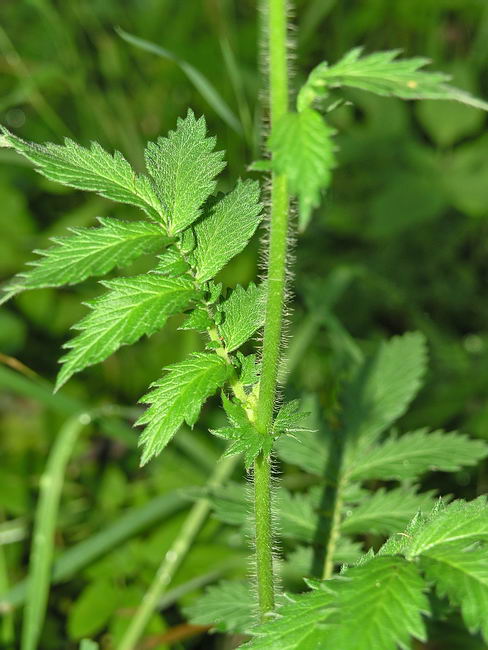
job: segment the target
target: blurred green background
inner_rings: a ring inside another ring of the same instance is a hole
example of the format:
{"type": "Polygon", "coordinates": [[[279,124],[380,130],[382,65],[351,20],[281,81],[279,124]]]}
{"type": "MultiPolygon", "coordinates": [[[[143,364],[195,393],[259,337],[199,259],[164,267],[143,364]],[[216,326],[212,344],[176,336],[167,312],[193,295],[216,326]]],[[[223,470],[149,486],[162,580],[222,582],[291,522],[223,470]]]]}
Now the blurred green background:
{"type": "MultiPolygon", "coordinates": [[[[407,103],[350,92],[350,102],[330,118],[338,130],[338,167],[331,189],[296,248],[294,312],[289,327],[292,350],[289,392],[318,391],[324,404],[333,407],[338,382],[357,345],[368,350],[376,340],[417,328],[428,336],[431,361],[427,385],[408,417],[408,425],[458,429],[479,437],[488,437],[488,139],[485,114],[468,107],[441,102],[407,103]]],[[[260,24],[254,0],[64,0],[2,0],[0,32],[0,122],[23,137],[37,142],[72,137],[84,145],[95,139],[108,149],[120,149],[136,167],[141,167],[144,142],[168,131],[188,107],[205,116],[230,162],[221,179],[221,190],[229,187],[260,154],[262,86],[258,63],[260,24]],[[174,59],[135,47],[116,32],[117,27],[167,49],[174,59]],[[189,64],[205,77],[203,93],[187,75],[189,64]],[[208,82],[216,89],[217,101],[208,101],[208,82]]],[[[38,483],[50,447],[64,419],[81,404],[91,408],[103,404],[134,405],[163,367],[202,345],[193,333],[177,331],[179,320],[173,320],[163,333],[124,349],[102,364],[71,380],[60,396],[53,399],[46,381],[53,381],[62,344],[69,338],[69,327],[85,313],[81,303],[98,293],[97,283],[89,282],[77,289],[28,291],[0,310],[0,591],[24,577],[38,483]]],[[[297,85],[319,60],[334,60],[353,46],[364,45],[366,50],[402,48],[407,56],[424,55],[433,59],[435,68],[451,73],[457,86],[488,98],[488,3],[476,0],[297,0],[293,68],[297,85]]],[[[135,434],[121,424],[108,431],[88,426],[76,448],[64,489],[56,542],[58,553],[91,536],[130,508],[141,508],[155,495],[205,483],[221,449],[204,431],[222,415],[210,402],[195,433],[186,433],[149,467],[139,470],[135,434]]],[[[42,649],[72,648],[83,635],[99,636],[107,648],[119,637],[183,519],[190,500],[161,522],[157,521],[52,590],[42,649]]],[[[7,150],[0,150],[0,275],[4,280],[16,273],[49,238],[64,233],[68,227],[93,225],[97,216],[132,216],[133,210],[49,183],[7,150]]],[[[172,586],[208,572],[242,575],[246,551],[214,519],[209,519],[172,586]]],[[[470,497],[487,489],[487,466],[455,476],[431,478],[444,492],[470,497]]],[[[256,241],[221,274],[227,286],[255,279],[260,247],[256,241]]],[[[146,634],[156,639],[183,620],[175,602],[163,615],[154,617],[146,634]]],[[[211,642],[195,635],[179,647],[221,647],[218,635],[211,642]]],[[[190,591],[177,601],[182,604],[195,595],[190,591]]],[[[144,259],[133,270],[144,270],[144,259]]],[[[163,641],[150,647],[168,648],[163,641]]]]}

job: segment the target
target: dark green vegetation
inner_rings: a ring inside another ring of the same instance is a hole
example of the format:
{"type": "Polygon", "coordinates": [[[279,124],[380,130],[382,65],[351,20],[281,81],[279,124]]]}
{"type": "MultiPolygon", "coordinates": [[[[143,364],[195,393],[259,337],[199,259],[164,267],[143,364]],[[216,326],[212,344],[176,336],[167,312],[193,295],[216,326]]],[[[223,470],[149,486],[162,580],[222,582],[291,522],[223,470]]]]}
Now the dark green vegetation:
{"type": "MultiPolygon", "coordinates": [[[[132,407],[165,366],[201,349],[200,339],[173,319],[164,333],[120,351],[103,364],[76,377],[54,397],[44,380],[54,381],[58,351],[70,325],[85,315],[80,303],[98,295],[95,283],[54,294],[50,289],[22,294],[0,312],[3,399],[0,484],[1,526],[0,576],[2,593],[24,577],[39,479],[54,440],[77,443],[67,469],[55,531],[57,561],[41,648],[59,648],[88,635],[115,647],[168,549],[178,542],[183,564],[165,570],[174,575],[158,616],[153,616],[145,633],[147,646],[165,648],[176,633],[190,640],[176,641],[172,647],[219,647],[223,640],[186,625],[189,616],[200,623],[217,623],[222,614],[192,603],[204,584],[244,576],[248,551],[243,537],[235,532],[246,511],[240,465],[227,488],[204,487],[223,448],[206,431],[226,425],[217,401],[209,402],[195,431],[183,431],[159,458],[140,471],[135,436],[129,425],[140,413],[102,408],[108,405],[132,407]],[[216,512],[205,524],[186,556],[184,523],[191,501],[210,492],[216,512]],[[101,408],[92,418],[70,419],[75,413],[101,408]]],[[[399,431],[457,429],[479,438],[486,437],[486,359],[485,220],[488,210],[485,116],[481,111],[446,103],[407,104],[350,90],[351,102],[330,115],[330,123],[340,130],[337,172],[323,206],[315,213],[297,248],[296,286],[285,397],[303,399],[320,434],[343,425],[339,404],[343,386],[363,357],[369,358],[380,341],[412,329],[426,334],[430,359],[426,382],[409,411],[392,412],[375,432],[394,423],[399,431]]],[[[229,162],[218,189],[228,191],[244,168],[259,156],[256,123],[259,80],[256,71],[257,29],[254,3],[221,2],[138,2],[120,12],[120,3],[6,3],[0,38],[5,68],[1,122],[24,137],[40,142],[70,135],[83,144],[94,138],[108,149],[118,148],[139,168],[144,142],[168,131],[188,107],[205,116],[229,162]],[[221,98],[214,102],[206,86],[194,87],[175,62],[136,48],[114,33],[114,25],[161,45],[191,63],[214,84],[221,98]]],[[[369,51],[402,47],[408,56],[420,54],[435,58],[435,68],[453,72],[457,85],[486,98],[488,15],[480,2],[363,2],[349,11],[343,2],[296,2],[299,27],[297,49],[303,72],[324,58],[333,62],[358,43],[369,51]]],[[[364,547],[379,548],[385,536],[403,529],[419,507],[429,510],[434,492],[471,499],[487,490],[484,467],[469,468],[482,453],[479,442],[442,457],[447,442],[430,433],[433,449],[426,449],[423,434],[415,433],[410,448],[423,448],[421,461],[353,472],[342,499],[352,513],[343,522],[344,539],[334,540],[337,562],[353,562],[364,547]],[[419,494],[408,501],[400,491],[416,476],[420,482],[419,494]],[[359,482],[374,493],[366,513],[359,482]]],[[[93,226],[97,216],[131,219],[134,210],[63,188],[36,175],[7,149],[0,149],[0,189],[3,199],[0,266],[6,278],[19,270],[33,248],[45,248],[49,237],[65,234],[67,227],[93,226]]],[[[288,590],[303,590],[302,575],[321,577],[328,518],[318,521],[314,511],[331,512],[321,476],[336,480],[335,448],[326,453],[320,439],[307,458],[298,459],[298,449],[280,449],[284,512],[297,512],[303,521],[282,522],[284,554],[292,560],[283,569],[283,583],[288,590]]],[[[429,624],[430,647],[483,648],[481,640],[464,632],[458,610],[451,611],[442,597],[429,596],[436,621],[429,624]]],[[[403,399],[404,408],[415,395],[425,362],[421,338],[396,339],[379,354],[410,345],[392,365],[396,377],[410,360],[415,379],[403,399]]],[[[220,280],[230,286],[255,280],[257,242],[222,272],[220,280]]],[[[5,647],[19,636],[20,616],[5,616],[1,627],[5,647]]],[[[432,581],[443,553],[426,554],[421,571],[432,581]]],[[[412,548],[401,548],[408,560],[423,554],[412,525],[412,548]]],[[[465,616],[468,626],[476,631],[481,595],[465,616]]],[[[396,561],[405,583],[419,589],[409,567],[396,561]]],[[[226,618],[230,629],[247,629],[238,611],[226,618]]],[[[379,571],[394,572],[389,555],[375,559],[379,571]]],[[[146,272],[149,262],[140,258],[130,269],[132,275],[146,272]]],[[[245,595],[228,586],[230,602],[245,602],[245,595]]],[[[21,588],[7,598],[18,607],[25,599],[21,588]]],[[[410,632],[422,637],[421,623],[413,616],[410,632]]],[[[328,594],[316,593],[321,608],[328,594]]],[[[424,597],[418,597],[419,609],[427,609],[424,597]]]]}

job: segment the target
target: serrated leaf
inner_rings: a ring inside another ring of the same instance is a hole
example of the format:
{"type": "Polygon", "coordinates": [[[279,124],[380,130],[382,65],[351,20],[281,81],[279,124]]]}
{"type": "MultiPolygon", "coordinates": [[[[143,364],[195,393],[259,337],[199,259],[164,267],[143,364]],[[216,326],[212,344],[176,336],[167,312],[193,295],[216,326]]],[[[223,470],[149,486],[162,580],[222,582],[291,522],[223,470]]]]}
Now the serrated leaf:
{"type": "Polygon", "coordinates": [[[244,355],[237,351],[237,357],[241,366],[239,378],[241,382],[244,386],[251,386],[258,382],[259,376],[259,369],[256,360],[256,354],[244,355]]]}
{"type": "Polygon", "coordinates": [[[92,142],[90,148],[84,148],[66,137],[63,145],[48,143],[41,145],[24,141],[11,133],[3,127],[0,127],[3,134],[3,146],[10,146],[35,164],[37,171],[49,179],[77,189],[92,191],[112,200],[136,206],[157,222],[161,221],[162,207],[149,179],[145,176],[136,174],[121,153],[117,151],[112,155],[107,152],[96,142],[92,142]]]}
{"type": "Polygon", "coordinates": [[[17,293],[24,290],[75,284],[93,276],[102,276],[117,267],[127,266],[143,254],[160,250],[171,241],[163,232],[158,225],[140,221],[132,222],[99,218],[100,228],[71,228],[72,235],[53,239],[55,245],[43,251],[35,251],[43,257],[30,264],[32,268],[14,278],[4,289],[5,294],[0,300],[0,304],[17,293]]]}
{"type": "Polygon", "coordinates": [[[402,488],[387,490],[381,488],[374,493],[369,495],[356,506],[345,510],[345,517],[341,524],[341,533],[346,534],[374,534],[389,535],[396,532],[402,531],[417,511],[430,512],[434,503],[432,492],[417,493],[409,489],[402,488]]]}
{"type": "Polygon", "coordinates": [[[321,193],[330,184],[331,172],[335,162],[333,142],[332,137],[335,131],[328,126],[320,114],[310,107],[298,113],[288,113],[281,117],[274,126],[268,144],[273,153],[272,164],[274,171],[279,174],[284,174],[288,179],[290,191],[298,197],[299,207],[299,229],[303,232],[310,221],[312,210],[319,205],[321,193]]]}
{"type": "Polygon", "coordinates": [[[194,252],[197,280],[203,282],[211,279],[236,255],[242,251],[254,233],[262,218],[262,206],[260,202],[260,190],[258,181],[247,180],[238,182],[236,186],[232,191],[212,202],[206,209],[201,219],[195,224],[194,228],[197,244],[194,252]]]}
{"type": "Polygon", "coordinates": [[[481,629],[484,638],[488,643],[488,561],[488,548],[484,545],[474,548],[466,548],[465,542],[452,542],[429,549],[421,557],[421,566],[428,579],[434,581],[438,594],[442,597],[446,596],[452,604],[461,608],[464,621],[470,632],[474,633],[481,629]]]}
{"type": "Polygon", "coordinates": [[[174,247],[170,247],[163,254],[158,256],[158,264],[152,272],[157,273],[170,277],[178,277],[186,273],[191,268],[179,251],[174,247]]]}
{"type": "Polygon", "coordinates": [[[304,421],[308,418],[310,414],[304,413],[301,409],[299,400],[293,400],[282,405],[279,409],[273,423],[273,431],[275,435],[300,433],[308,431],[308,429],[304,427],[304,421]]]}
{"type": "Polygon", "coordinates": [[[424,592],[426,587],[417,567],[400,557],[385,556],[374,558],[359,566],[349,569],[337,587],[337,622],[324,639],[322,650],[352,649],[357,650],[395,650],[399,647],[405,650],[411,647],[410,642],[411,637],[421,640],[426,640],[425,627],[420,614],[429,612],[429,604],[424,592]]]}
{"type": "Polygon", "coordinates": [[[150,405],[142,417],[137,421],[136,425],[146,425],[140,439],[140,445],[144,447],[141,462],[142,466],[161,452],[184,422],[191,426],[195,424],[204,401],[226,382],[230,375],[231,367],[215,354],[195,353],[188,359],[168,367],[167,372],[163,377],[152,385],[152,390],[139,400],[150,405]]]}
{"type": "Polygon", "coordinates": [[[246,583],[234,581],[223,581],[218,584],[207,588],[204,595],[199,598],[191,605],[184,608],[184,612],[190,623],[198,625],[210,625],[220,631],[235,633],[245,633],[250,631],[255,621],[255,600],[246,583]]]}
{"type": "Polygon", "coordinates": [[[246,520],[250,514],[250,503],[246,496],[246,485],[241,483],[229,482],[225,486],[212,490],[210,497],[214,510],[214,515],[218,520],[232,525],[241,526],[246,520]]]}
{"type": "Polygon", "coordinates": [[[228,298],[221,304],[220,309],[223,314],[223,321],[219,327],[220,333],[224,340],[225,346],[229,352],[236,350],[255,334],[258,329],[264,325],[264,313],[265,309],[264,296],[264,285],[257,286],[253,283],[250,283],[246,290],[239,285],[237,285],[228,298]]]}
{"type": "Polygon", "coordinates": [[[182,325],[177,329],[182,330],[195,330],[199,332],[204,332],[208,330],[213,324],[206,309],[202,307],[197,307],[186,317],[182,325]]]}
{"type": "Polygon", "coordinates": [[[278,439],[276,443],[276,451],[278,455],[283,461],[297,466],[306,471],[319,476],[324,476],[327,467],[329,456],[329,447],[333,436],[332,432],[327,429],[323,423],[320,423],[320,429],[316,431],[309,430],[303,432],[296,436],[284,436],[278,439]]]}
{"type": "Polygon", "coordinates": [[[437,431],[429,433],[427,429],[421,429],[395,438],[391,437],[384,442],[369,449],[367,454],[356,458],[354,465],[348,470],[348,475],[351,480],[365,480],[369,479],[402,480],[417,477],[428,471],[456,471],[465,466],[474,465],[488,454],[488,447],[484,441],[471,439],[466,436],[454,432],[448,433],[437,431]]]}
{"type": "Polygon", "coordinates": [[[326,95],[329,89],[347,86],[369,91],[379,95],[407,99],[423,99],[452,100],[488,111],[488,103],[478,99],[466,92],[448,85],[450,76],[440,72],[425,71],[421,69],[431,61],[420,56],[409,59],[396,59],[402,51],[396,50],[378,52],[362,56],[363,49],[359,47],[352,50],[345,55],[336,63],[330,66],[325,62],[320,64],[312,71],[301,95],[307,106],[310,100],[309,89],[317,95],[326,95]]]}
{"type": "Polygon", "coordinates": [[[402,336],[395,337],[380,345],[376,353],[362,364],[352,382],[347,386],[344,397],[345,409],[344,421],[347,437],[356,440],[361,439],[362,444],[370,443],[404,413],[419,389],[426,367],[426,347],[424,335],[417,333],[408,333],[402,336]]]}
{"type": "Polygon", "coordinates": [[[446,506],[435,508],[428,520],[414,532],[410,532],[411,541],[405,551],[408,557],[414,557],[429,552],[433,548],[442,544],[454,542],[464,543],[466,546],[477,541],[488,541],[488,509],[486,496],[481,496],[474,500],[469,502],[457,500],[446,506]]]}
{"type": "Polygon", "coordinates": [[[150,335],[163,327],[168,317],[181,311],[197,296],[193,283],[186,278],[166,278],[149,274],[126,278],[121,278],[101,283],[110,291],[88,303],[92,311],[73,328],[82,332],[64,346],[71,350],[61,358],[63,366],[58,376],[56,390],[60,388],[72,375],[107,358],[121,346],[133,343],[144,335],[150,335]]]}
{"type": "Polygon", "coordinates": [[[242,647],[252,650],[303,650],[323,650],[322,642],[330,627],[327,623],[333,614],[333,606],[334,595],[332,591],[317,590],[304,594],[286,596],[288,601],[279,611],[279,616],[272,620],[261,625],[254,630],[257,637],[242,647]]]}
{"type": "Polygon", "coordinates": [[[318,516],[316,500],[316,495],[310,492],[306,493],[293,493],[283,488],[280,489],[277,497],[277,501],[279,505],[279,512],[280,532],[285,537],[307,542],[312,542],[316,537],[318,530],[318,526],[322,523],[318,516]]]}
{"type": "Polygon", "coordinates": [[[146,162],[147,168],[155,183],[157,193],[165,210],[169,231],[173,234],[185,229],[199,217],[202,205],[214,190],[216,185],[215,177],[221,172],[225,165],[223,161],[223,152],[214,152],[216,138],[206,136],[206,125],[204,117],[197,119],[190,109],[186,117],[178,119],[176,130],[170,131],[167,137],[160,137],[156,142],[148,144],[146,150],[146,162]]]}

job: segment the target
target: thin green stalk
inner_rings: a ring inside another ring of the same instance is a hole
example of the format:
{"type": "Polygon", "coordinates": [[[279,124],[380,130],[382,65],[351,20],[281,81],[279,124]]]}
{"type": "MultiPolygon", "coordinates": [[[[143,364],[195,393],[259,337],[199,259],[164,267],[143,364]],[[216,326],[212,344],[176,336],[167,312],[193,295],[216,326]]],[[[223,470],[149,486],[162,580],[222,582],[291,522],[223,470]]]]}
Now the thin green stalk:
{"type": "MultiPolygon", "coordinates": [[[[117,650],[133,650],[145,629],[149,620],[158,607],[163,593],[170,583],[188,552],[195,538],[200,530],[208,515],[211,507],[210,501],[206,498],[201,498],[194,504],[187,517],[178,536],[165,556],[152,582],[123,637],[117,650]]],[[[236,456],[225,459],[218,464],[213,475],[206,486],[210,488],[218,487],[231,475],[236,463],[236,456]]]]}
{"type": "MultiPolygon", "coordinates": [[[[13,616],[11,612],[5,611],[7,612],[2,612],[0,624],[0,642],[7,647],[14,641],[14,633],[13,616]]],[[[0,544],[0,593],[6,592],[9,587],[9,580],[6,560],[4,546],[0,544]]]]}
{"type": "Polygon", "coordinates": [[[78,437],[83,428],[91,421],[90,415],[85,413],[71,418],[64,424],[56,439],[40,482],[40,494],[35,516],[33,540],[31,548],[29,578],[26,607],[24,611],[21,644],[21,650],[36,650],[42,629],[46,610],[49,591],[51,567],[54,549],[54,536],[61,494],[66,466],[78,437]]]}
{"type": "MultiPolygon", "coordinates": [[[[265,323],[263,339],[261,378],[256,416],[256,428],[264,435],[270,435],[276,391],[283,324],[283,311],[285,295],[289,197],[286,176],[273,174],[271,192],[271,206],[265,323]]],[[[254,467],[256,568],[259,606],[261,618],[274,609],[275,604],[272,548],[273,544],[271,506],[271,472],[270,459],[261,454],[256,460],[254,467]]],[[[268,37],[270,116],[272,125],[288,111],[288,86],[286,0],[267,0],[267,31],[268,37]]]]}
{"type": "Polygon", "coordinates": [[[323,579],[327,579],[332,578],[334,566],[334,557],[336,548],[340,535],[340,530],[342,511],[344,500],[344,492],[346,484],[345,476],[340,476],[337,483],[333,508],[328,538],[326,546],[325,558],[323,574],[323,579]]]}

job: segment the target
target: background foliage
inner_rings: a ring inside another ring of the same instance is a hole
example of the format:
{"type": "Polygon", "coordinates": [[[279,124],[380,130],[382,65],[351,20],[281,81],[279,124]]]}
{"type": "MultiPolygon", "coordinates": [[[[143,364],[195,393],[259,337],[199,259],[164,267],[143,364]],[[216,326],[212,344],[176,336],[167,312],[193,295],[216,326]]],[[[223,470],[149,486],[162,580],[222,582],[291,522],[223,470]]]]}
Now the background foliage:
{"type": "MultiPolygon", "coordinates": [[[[334,414],[341,377],[361,352],[369,352],[380,339],[419,328],[427,337],[430,359],[427,382],[400,426],[413,430],[427,425],[487,438],[488,318],[485,295],[488,253],[488,176],[486,118],[481,111],[443,102],[403,103],[348,90],[351,103],[332,113],[331,123],[340,128],[338,166],[329,193],[298,245],[287,394],[291,399],[305,392],[316,392],[321,406],[334,414]]],[[[84,145],[95,139],[108,149],[119,148],[135,166],[142,166],[143,142],[168,131],[190,105],[198,116],[203,112],[228,161],[219,189],[225,190],[259,154],[260,82],[257,70],[258,24],[254,2],[223,0],[104,2],[32,0],[21,3],[5,0],[0,29],[0,122],[26,139],[41,141],[71,136],[84,145]],[[167,49],[173,59],[136,48],[115,31],[116,26],[167,49]],[[216,103],[205,85],[193,85],[188,63],[204,75],[218,93],[216,103]]],[[[107,646],[121,634],[166,550],[177,535],[192,498],[205,483],[222,447],[205,432],[225,424],[222,412],[212,402],[205,408],[202,426],[181,436],[160,457],[140,471],[135,433],[121,423],[89,425],[81,432],[64,486],[57,535],[57,555],[100,532],[131,510],[140,513],[159,493],[176,498],[165,517],[154,515],[83,569],[70,564],[51,594],[42,648],[74,647],[82,636],[98,637],[107,646]]],[[[67,329],[86,312],[80,303],[96,296],[94,283],[73,290],[25,292],[0,311],[1,390],[0,491],[0,590],[24,578],[39,479],[48,451],[66,417],[83,404],[90,408],[108,404],[132,406],[163,367],[200,348],[199,339],[174,319],[164,334],[120,351],[101,366],[88,369],[53,398],[45,382],[54,380],[60,345],[71,337],[67,329]]],[[[370,0],[353,3],[330,0],[296,0],[298,77],[302,83],[311,67],[323,59],[334,61],[353,46],[364,45],[367,51],[401,47],[407,56],[424,55],[435,60],[435,69],[452,73],[458,86],[487,98],[488,9],[482,0],[370,0]]],[[[94,225],[97,216],[131,218],[132,210],[60,186],[38,176],[8,150],[0,150],[0,273],[6,280],[53,237],[65,233],[67,227],[94,225]]],[[[181,636],[171,647],[225,647],[220,636],[203,638],[202,630],[188,626],[181,607],[190,604],[197,590],[217,577],[245,577],[246,549],[232,527],[210,517],[170,587],[181,588],[147,629],[147,647],[167,648],[175,633],[181,636]]],[[[422,487],[470,499],[487,490],[487,465],[449,475],[437,471],[423,480],[422,487]]],[[[224,284],[247,283],[255,278],[258,249],[257,241],[220,274],[224,284]]],[[[441,647],[467,647],[456,621],[449,617],[436,633],[441,647]]],[[[283,484],[292,491],[304,489],[302,473],[282,462],[283,484]]],[[[8,649],[9,626],[19,623],[6,618],[0,631],[8,649]]],[[[144,272],[144,259],[131,267],[133,273],[144,272]]],[[[243,480],[240,468],[232,478],[243,480]]],[[[474,638],[472,648],[484,647],[474,638]]]]}

